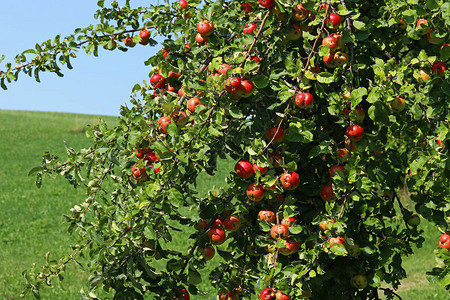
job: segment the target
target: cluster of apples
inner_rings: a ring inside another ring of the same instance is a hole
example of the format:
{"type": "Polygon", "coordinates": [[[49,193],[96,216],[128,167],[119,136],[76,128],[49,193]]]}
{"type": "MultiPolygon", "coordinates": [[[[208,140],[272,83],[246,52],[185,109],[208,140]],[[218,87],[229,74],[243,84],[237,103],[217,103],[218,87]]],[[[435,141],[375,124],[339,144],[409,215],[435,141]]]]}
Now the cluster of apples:
{"type": "MultiPolygon", "coordinates": [[[[147,167],[153,168],[152,163],[160,160],[157,154],[149,147],[144,147],[146,148],[135,149],[135,156],[143,162],[137,164],[133,164],[131,171],[134,179],[138,181],[144,181],[149,178],[146,170],[146,166],[147,167]]],[[[161,169],[160,167],[154,168],[154,173],[157,174],[161,169]]]]}
{"type": "Polygon", "coordinates": [[[262,290],[260,294],[260,299],[263,300],[289,300],[291,299],[289,295],[286,294],[280,290],[276,291],[272,288],[266,288],[262,290]]]}

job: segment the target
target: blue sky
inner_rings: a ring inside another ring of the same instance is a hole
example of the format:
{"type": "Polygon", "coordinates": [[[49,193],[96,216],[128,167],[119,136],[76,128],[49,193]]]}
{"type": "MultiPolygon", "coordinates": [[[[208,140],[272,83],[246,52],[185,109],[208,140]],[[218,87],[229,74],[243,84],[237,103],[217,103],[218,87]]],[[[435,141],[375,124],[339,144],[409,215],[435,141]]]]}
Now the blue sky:
{"type": "MultiPolygon", "coordinates": [[[[77,57],[71,61],[74,68],[69,70],[63,66],[62,72],[65,77],[59,77],[55,74],[46,72],[40,75],[41,82],[37,83],[34,78],[24,74],[19,74],[19,81],[7,84],[8,90],[0,89],[0,109],[67,112],[88,114],[111,115],[115,116],[119,115],[120,106],[129,102],[131,89],[135,84],[147,80],[152,67],[143,65],[145,60],[160,50],[160,46],[151,47],[138,45],[127,52],[100,50],[98,57],[86,55],[84,51],[78,52],[77,57]]],[[[40,43],[57,35],[65,36],[73,33],[74,29],[97,23],[93,16],[97,8],[97,0],[81,0],[68,2],[56,0],[47,0],[43,1],[29,0],[12,1],[8,0],[0,0],[0,57],[3,53],[7,57],[0,65],[0,69],[4,70],[4,62],[12,62],[15,66],[14,59],[15,55],[27,49],[34,48],[36,43],[40,43]]],[[[136,0],[130,2],[134,6],[144,6],[150,3],[156,3],[156,0],[145,1],[136,0]]],[[[107,0],[105,4],[111,2],[107,0]]]]}

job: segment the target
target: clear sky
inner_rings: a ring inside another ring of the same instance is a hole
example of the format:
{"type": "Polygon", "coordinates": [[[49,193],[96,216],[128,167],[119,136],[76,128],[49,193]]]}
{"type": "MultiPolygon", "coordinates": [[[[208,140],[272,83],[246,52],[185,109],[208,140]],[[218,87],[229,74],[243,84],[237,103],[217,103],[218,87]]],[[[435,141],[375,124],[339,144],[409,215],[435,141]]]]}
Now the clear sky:
{"type": "MultiPolygon", "coordinates": [[[[101,49],[98,57],[85,54],[84,50],[79,51],[76,58],[71,60],[73,70],[62,67],[63,78],[48,72],[40,73],[40,83],[36,82],[34,78],[20,73],[18,81],[7,84],[8,90],[0,89],[0,109],[66,112],[89,114],[110,115],[119,115],[120,106],[129,102],[132,86],[147,79],[152,67],[143,65],[145,60],[160,50],[160,46],[151,47],[138,45],[126,52],[118,50],[112,51],[101,49]]],[[[58,35],[65,36],[73,33],[75,28],[80,28],[97,23],[93,16],[97,8],[97,0],[80,0],[67,2],[58,0],[47,0],[43,1],[29,0],[0,0],[0,58],[3,53],[6,57],[0,66],[3,71],[5,62],[12,62],[15,66],[14,59],[15,55],[27,49],[34,48],[36,43],[40,43],[58,35]]],[[[156,4],[157,0],[135,0],[130,2],[134,6],[144,6],[152,3],[156,4]]],[[[111,1],[106,0],[105,6],[111,1]]]]}

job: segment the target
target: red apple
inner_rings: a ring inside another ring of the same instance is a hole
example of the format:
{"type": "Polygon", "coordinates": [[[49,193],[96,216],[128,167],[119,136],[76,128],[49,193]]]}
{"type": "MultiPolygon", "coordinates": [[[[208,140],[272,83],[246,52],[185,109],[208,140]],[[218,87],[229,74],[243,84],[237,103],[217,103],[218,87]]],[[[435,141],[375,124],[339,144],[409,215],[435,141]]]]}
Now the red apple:
{"type": "Polygon", "coordinates": [[[252,8],[251,4],[247,3],[243,2],[245,3],[242,3],[240,4],[241,10],[245,11],[246,13],[250,13],[252,10],[252,8]]]}
{"type": "Polygon", "coordinates": [[[326,37],[322,40],[322,45],[324,45],[330,48],[331,51],[337,50],[337,49],[339,45],[339,41],[335,36],[331,35],[326,37]]]}
{"type": "Polygon", "coordinates": [[[321,198],[325,201],[330,201],[335,199],[336,197],[336,196],[333,189],[332,184],[327,184],[321,188],[320,193],[321,198]]]}
{"type": "Polygon", "coordinates": [[[300,92],[296,95],[295,102],[296,106],[300,107],[301,108],[308,108],[312,106],[313,104],[314,99],[312,95],[310,93],[306,92],[300,92]]]}
{"type": "Polygon", "coordinates": [[[286,190],[293,190],[297,188],[300,182],[300,180],[299,175],[295,172],[286,172],[280,176],[280,179],[281,183],[286,190]]]}
{"type": "Polygon", "coordinates": [[[250,22],[251,23],[247,23],[244,27],[243,33],[246,33],[253,34],[254,30],[258,27],[255,24],[250,22]]]}
{"type": "Polygon", "coordinates": [[[287,237],[289,233],[289,229],[285,225],[279,224],[275,224],[277,225],[273,225],[271,229],[270,234],[273,239],[283,239],[287,237]]]}
{"type": "Polygon", "coordinates": [[[204,37],[208,36],[213,33],[214,28],[213,24],[209,21],[207,20],[203,20],[199,22],[197,26],[197,30],[200,35],[204,37]]]}
{"type": "Polygon", "coordinates": [[[280,224],[284,225],[288,227],[295,225],[296,221],[296,218],[294,217],[291,217],[287,218],[283,218],[280,223],[280,224]]]}
{"type": "Polygon", "coordinates": [[[290,296],[288,296],[288,295],[284,293],[279,290],[278,292],[277,290],[276,296],[276,300],[290,300],[290,296]]]}
{"type": "Polygon", "coordinates": [[[241,178],[246,179],[250,178],[253,174],[253,168],[252,164],[248,161],[244,159],[241,159],[236,163],[235,168],[234,168],[237,175],[241,178]]]}
{"type": "Polygon", "coordinates": [[[264,7],[271,7],[275,4],[275,0],[259,0],[260,5],[262,5],[264,7]]]}
{"type": "Polygon", "coordinates": [[[178,0],[179,5],[179,9],[182,10],[188,7],[188,4],[186,0],[178,0]]]}
{"type": "Polygon", "coordinates": [[[330,176],[333,177],[334,177],[336,171],[345,171],[345,167],[337,165],[333,165],[330,169],[330,176]]]}
{"type": "Polygon", "coordinates": [[[294,11],[292,17],[293,20],[298,21],[302,21],[308,17],[309,13],[309,11],[308,10],[304,8],[302,4],[297,4],[299,5],[294,6],[294,11]]]}
{"type": "Polygon", "coordinates": [[[432,73],[435,74],[440,74],[444,73],[447,68],[447,64],[445,62],[437,61],[432,65],[432,73]]]}
{"type": "Polygon", "coordinates": [[[144,29],[139,32],[139,34],[141,39],[140,43],[143,45],[147,45],[149,41],[150,35],[149,31],[148,31],[145,29],[144,29]]]}
{"type": "Polygon", "coordinates": [[[223,75],[225,75],[227,71],[228,70],[233,68],[227,64],[223,64],[218,68],[218,72],[223,75]]]}
{"type": "Polygon", "coordinates": [[[159,129],[160,127],[160,132],[164,134],[167,134],[167,126],[171,123],[171,119],[169,117],[165,116],[158,118],[159,129]]]}
{"type": "Polygon", "coordinates": [[[214,256],[215,255],[215,251],[214,247],[210,246],[206,246],[205,248],[198,248],[197,252],[201,255],[202,255],[205,260],[207,261],[211,260],[214,256]]]}
{"type": "Polygon", "coordinates": [[[332,68],[336,67],[336,63],[334,62],[334,58],[335,52],[333,51],[323,57],[323,61],[326,66],[332,68]]]}
{"type": "Polygon", "coordinates": [[[445,249],[450,250],[450,235],[444,233],[444,234],[441,235],[439,239],[438,246],[445,249]]]}
{"type": "Polygon", "coordinates": [[[191,98],[191,99],[187,101],[187,107],[189,111],[194,112],[195,112],[195,110],[198,105],[202,105],[202,104],[199,99],[198,97],[195,97],[191,98]]]}
{"type": "Polygon", "coordinates": [[[344,148],[340,148],[338,149],[337,150],[337,157],[338,161],[342,163],[347,161],[348,159],[348,150],[344,148]]]}
{"type": "Polygon", "coordinates": [[[238,95],[241,97],[245,97],[243,98],[249,97],[252,95],[255,89],[253,82],[247,79],[243,80],[242,79],[240,87],[238,91],[238,95]]]}
{"type": "Polygon", "coordinates": [[[345,238],[338,236],[339,237],[331,238],[328,240],[329,244],[330,248],[331,247],[336,243],[340,244],[345,245],[345,238]]]}
{"type": "Polygon", "coordinates": [[[220,228],[216,227],[214,227],[208,230],[208,234],[210,238],[212,244],[217,245],[223,244],[226,238],[226,234],[224,230],[220,228]]]}
{"type": "Polygon", "coordinates": [[[148,177],[145,167],[138,167],[137,165],[133,165],[131,171],[134,178],[135,179],[138,181],[143,181],[147,179],[148,177]]]}
{"type": "Polygon", "coordinates": [[[199,33],[198,32],[195,39],[196,41],[199,45],[206,45],[209,41],[208,37],[207,36],[203,36],[199,33]]]}
{"type": "Polygon", "coordinates": [[[155,74],[151,76],[150,81],[151,85],[156,88],[159,89],[159,88],[163,88],[165,84],[165,78],[160,74],[155,74]]]}
{"type": "Polygon", "coordinates": [[[298,251],[301,245],[300,241],[296,241],[293,237],[292,235],[291,235],[286,238],[286,244],[283,248],[279,248],[279,252],[284,255],[290,255],[298,251]]]}
{"type": "MultiPolygon", "coordinates": [[[[189,300],[190,298],[190,296],[188,292],[185,288],[179,288],[179,291],[182,295],[183,293],[182,298],[184,300],[189,300]]],[[[181,299],[179,298],[175,298],[174,296],[174,299],[181,299]]]]}
{"type": "Polygon", "coordinates": [[[423,35],[427,34],[428,30],[429,30],[428,25],[428,21],[424,19],[419,19],[417,22],[415,27],[418,31],[419,35],[423,35]]]}
{"type": "Polygon", "coordinates": [[[269,223],[273,223],[275,221],[276,217],[274,212],[266,210],[260,210],[258,214],[258,218],[263,221],[269,223]]]}
{"type": "Polygon", "coordinates": [[[263,289],[260,294],[260,299],[263,300],[274,300],[276,295],[275,296],[275,291],[271,288],[265,288],[267,289],[263,289]]]}
{"type": "Polygon", "coordinates": [[[333,13],[330,13],[330,14],[326,21],[325,20],[325,25],[327,25],[335,29],[339,27],[342,21],[341,16],[337,14],[333,13]]]}
{"type": "Polygon", "coordinates": [[[324,231],[328,230],[328,226],[327,228],[328,223],[334,223],[335,221],[334,219],[330,219],[330,220],[323,221],[319,224],[319,228],[323,231],[324,231]]]}
{"type": "Polygon", "coordinates": [[[207,227],[208,223],[205,219],[200,219],[194,226],[195,229],[199,230],[203,229],[207,227]]]}
{"type": "Polygon", "coordinates": [[[357,125],[351,125],[347,128],[346,133],[347,135],[350,140],[354,142],[362,139],[364,135],[364,130],[361,126],[357,125]]]}
{"type": "Polygon", "coordinates": [[[265,175],[267,173],[268,169],[268,167],[262,167],[256,164],[253,165],[253,170],[255,173],[257,169],[260,173],[260,175],[265,175]]]}
{"type": "Polygon", "coordinates": [[[137,44],[135,44],[130,36],[126,36],[124,40],[124,42],[125,46],[129,47],[133,47],[137,44]]]}
{"type": "Polygon", "coordinates": [[[226,230],[231,231],[235,231],[239,229],[240,225],[241,224],[240,219],[235,216],[228,216],[224,221],[224,226],[226,230]]]}
{"type": "Polygon", "coordinates": [[[248,188],[246,192],[247,195],[249,199],[256,202],[261,201],[264,197],[264,190],[263,186],[252,183],[248,188]]]}
{"type": "Polygon", "coordinates": [[[227,78],[225,81],[224,87],[226,91],[227,91],[230,93],[235,93],[239,91],[241,87],[241,82],[240,78],[232,76],[232,77],[227,78]]]}
{"type": "Polygon", "coordinates": [[[442,40],[444,39],[436,37],[434,33],[432,32],[436,30],[430,29],[427,33],[427,40],[432,44],[440,44],[444,41],[442,40]]]}
{"type": "Polygon", "coordinates": [[[280,143],[283,141],[284,137],[284,131],[282,128],[278,127],[270,127],[266,132],[266,138],[268,141],[272,141],[276,143],[280,143]]]}

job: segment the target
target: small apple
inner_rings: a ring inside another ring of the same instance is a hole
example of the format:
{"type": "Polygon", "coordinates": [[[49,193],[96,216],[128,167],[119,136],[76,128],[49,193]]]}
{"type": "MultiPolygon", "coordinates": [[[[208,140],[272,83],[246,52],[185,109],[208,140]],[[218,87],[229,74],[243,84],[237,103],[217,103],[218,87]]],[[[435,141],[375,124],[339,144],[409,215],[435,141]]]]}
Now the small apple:
{"type": "Polygon", "coordinates": [[[279,248],[279,252],[284,255],[290,255],[297,252],[299,249],[301,245],[300,241],[296,241],[293,237],[292,235],[291,235],[286,238],[286,243],[284,247],[283,248],[279,248]]]}
{"type": "Polygon", "coordinates": [[[300,92],[296,95],[295,100],[295,105],[301,108],[308,108],[312,106],[314,101],[314,99],[312,95],[310,93],[306,92],[300,92]]]}
{"type": "Polygon", "coordinates": [[[339,148],[336,153],[338,161],[341,163],[347,162],[349,154],[347,149],[343,148],[339,148]]]}
{"type": "Polygon", "coordinates": [[[268,167],[263,167],[256,164],[253,165],[253,170],[256,174],[257,169],[260,173],[260,175],[265,175],[267,173],[268,169],[268,167]]]}
{"type": "Polygon", "coordinates": [[[199,230],[203,229],[207,227],[208,223],[205,219],[200,219],[194,226],[195,229],[199,230]]]}
{"type": "Polygon", "coordinates": [[[420,77],[416,80],[420,83],[422,83],[430,80],[431,78],[431,77],[428,72],[422,69],[420,69],[419,72],[420,77]]]}
{"type": "Polygon", "coordinates": [[[260,294],[260,299],[263,300],[275,300],[275,291],[271,288],[266,288],[262,290],[260,294]]]}
{"type": "Polygon", "coordinates": [[[360,252],[360,247],[355,242],[353,245],[347,244],[345,246],[347,251],[349,255],[353,257],[357,257],[359,256],[361,251],[360,252]]]}
{"type": "Polygon", "coordinates": [[[149,31],[145,29],[144,29],[139,32],[139,34],[141,39],[140,44],[145,45],[147,45],[149,41],[150,35],[149,31]]]}
{"type": "Polygon", "coordinates": [[[199,99],[198,97],[195,97],[191,98],[191,99],[187,101],[187,107],[189,111],[194,112],[195,112],[195,110],[198,105],[202,105],[202,104],[199,99]]]}
{"type": "Polygon", "coordinates": [[[347,128],[346,133],[349,139],[353,142],[358,141],[362,139],[364,135],[364,130],[361,126],[357,125],[351,125],[347,128]]]}
{"type": "MultiPolygon", "coordinates": [[[[190,296],[188,292],[185,288],[179,288],[178,292],[179,290],[179,293],[183,294],[182,295],[182,299],[184,300],[190,300],[190,296]]],[[[181,299],[181,298],[174,297],[174,299],[181,299]]]]}
{"type": "Polygon", "coordinates": [[[159,128],[161,133],[166,134],[167,134],[167,126],[171,123],[171,119],[169,117],[165,116],[158,118],[158,120],[159,128]]]}
{"type": "Polygon", "coordinates": [[[322,40],[322,45],[329,47],[331,51],[337,50],[339,43],[338,39],[335,36],[331,35],[326,37],[322,40]]]}
{"type": "Polygon", "coordinates": [[[240,219],[235,216],[228,216],[224,221],[224,226],[226,230],[230,231],[234,231],[238,230],[241,224],[240,219]]]}
{"type": "Polygon", "coordinates": [[[206,45],[209,41],[208,37],[207,36],[203,36],[199,33],[198,32],[195,38],[196,42],[200,45],[206,45]]]}
{"type": "Polygon", "coordinates": [[[345,239],[343,237],[339,236],[337,236],[339,237],[331,238],[328,240],[330,248],[336,243],[340,244],[345,245],[345,239]]]}
{"type": "Polygon", "coordinates": [[[151,76],[150,81],[151,85],[156,88],[159,89],[159,88],[163,88],[165,84],[165,78],[160,74],[155,74],[151,76]]]}
{"type": "Polygon", "coordinates": [[[274,212],[272,211],[264,210],[260,210],[258,214],[258,218],[263,221],[269,223],[273,223],[275,221],[276,217],[274,212]]]}
{"type": "Polygon", "coordinates": [[[447,68],[447,64],[445,62],[437,61],[432,65],[432,73],[435,74],[440,74],[444,73],[447,68]]]}
{"type": "Polygon", "coordinates": [[[224,225],[222,219],[218,218],[216,218],[211,225],[212,228],[218,227],[219,228],[223,228],[224,225]]]}
{"type": "Polygon", "coordinates": [[[332,51],[323,57],[323,61],[326,66],[330,68],[333,68],[337,66],[334,60],[334,57],[335,53],[336,52],[332,51]]]}
{"type": "Polygon", "coordinates": [[[287,41],[291,41],[299,39],[302,35],[302,30],[300,26],[300,25],[293,23],[295,24],[291,24],[291,27],[285,36],[285,38],[287,41]]]}
{"type": "Polygon", "coordinates": [[[263,186],[252,183],[248,188],[246,192],[247,195],[249,199],[256,202],[260,201],[264,198],[264,194],[265,192],[263,186]]]}
{"type": "Polygon", "coordinates": [[[405,101],[402,97],[398,96],[394,99],[394,100],[390,102],[390,106],[392,109],[396,111],[400,111],[404,110],[404,109],[406,105],[405,101]]]}
{"type": "Polygon", "coordinates": [[[204,37],[208,36],[213,33],[214,28],[213,24],[209,21],[207,20],[203,20],[199,22],[197,26],[197,30],[200,35],[204,37]]]}
{"type": "Polygon", "coordinates": [[[251,23],[247,23],[244,27],[243,33],[253,34],[255,29],[258,27],[253,23],[249,22],[251,23]]]}
{"type": "Polygon", "coordinates": [[[284,293],[279,290],[278,292],[277,290],[276,297],[275,299],[278,300],[289,300],[291,299],[289,295],[288,297],[288,295],[284,293]]]}
{"type": "Polygon", "coordinates": [[[250,13],[252,11],[252,7],[251,4],[247,3],[243,2],[245,3],[240,3],[241,10],[245,11],[246,13],[250,13]]]}
{"type": "Polygon", "coordinates": [[[445,233],[441,235],[439,239],[438,246],[445,249],[450,250],[450,235],[449,235],[445,233]]]}
{"type": "Polygon", "coordinates": [[[252,81],[248,79],[245,79],[241,81],[240,90],[239,88],[238,94],[240,97],[244,97],[245,98],[250,97],[253,93],[255,89],[255,87],[252,81]]]}
{"type": "Polygon", "coordinates": [[[421,219],[420,219],[419,215],[415,214],[412,214],[407,220],[407,222],[410,226],[417,227],[420,223],[421,219]]]}
{"type": "Polygon", "coordinates": [[[174,121],[177,126],[183,126],[188,122],[188,118],[187,114],[184,111],[176,110],[171,113],[170,118],[174,121]]]}
{"type": "Polygon", "coordinates": [[[179,8],[179,10],[182,10],[188,7],[188,4],[186,0],[178,0],[179,8]]]}
{"type": "Polygon", "coordinates": [[[360,124],[363,123],[363,122],[365,118],[365,113],[363,109],[359,107],[356,107],[355,109],[350,112],[350,119],[355,122],[360,124]]]}
{"type": "Polygon", "coordinates": [[[365,275],[364,275],[359,274],[352,277],[351,282],[352,286],[353,286],[358,289],[362,289],[366,288],[368,283],[367,279],[365,275]]]}
{"type": "Polygon", "coordinates": [[[327,228],[328,223],[333,223],[336,221],[333,219],[331,219],[329,220],[322,221],[319,225],[319,228],[323,231],[324,231],[328,230],[328,226],[327,228]]]}
{"type": "Polygon", "coordinates": [[[296,218],[294,217],[290,217],[288,218],[283,218],[280,223],[281,224],[287,226],[285,227],[289,227],[292,226],[296,224],[296,218]]]}
{"type": "Polygon", "coordinates": [[[224,87],[226,91],[227,91],[230,93],[234,93],[238,92],[241,87],[241,82],[240,78],[232,76],[232,77],[227,78],[225,81],[224,87]]]}
{"type": "Polygon", "coordinates": [[[293,20],[298,21],[302,21],[308,17],[309,16],[309,12],[308,10],[304,8],[302,4],[297,4],[299,5],[294,6],[294,11],[292,17],[293,20]]]}
{"type": "Polygon", "coordinates": [[[280,181],[283,187],[287,190],[293,190],[297,188],[300,182],[300,180],[299,175],[295,172],[286,172],[280,176],[280,181]]]}
{"type": "Polygon", "coordinates": [[[228,69],[229,70],[233,68],[227,64],[223,64],[219,66],[218,71],[220,74],[225,75],[228,69]]]}
{"type": "Polygon", "coordinates": [[[287,237],[289,233],[289,230],[287,226],[280,224],[275,224],[277,225],[273,225],[270,231],[270,234],[273,239],[283,239],[287,237]]]}
{"type": "Polygon", "coordinates": [[[208,230],[208,234],[210,238],[212,244],[216,245],[220,245],[223,244],[226,239],[226,234],[224,230],[220,228],[216,227],[214,227],[208,230]]]}
{"type": "Polygon", "coordinates": [[[275,4],[275,0],[259,0],[260,5],[264,7],[271,7],[275,4]]]}
{"type": "Polygon", "coordinates": [[[125,46],[129,47],[133,47],[137,44],[135,44],[130,36],[126,36],[124,40],[124,42],[125,46]]]}
{"type": "Polygon", "coordinates": [[[415,29],[418,30],[418,34],[421,35],[426,35],[429,30],[428,25],[428,21],[424,19],[419,19],[416,24],[415,29]]]}
{"type": "Polygon", "coordinates": [[[139,183],[139,181],[143,181],[147,179],[148,177],[145,167],[138,167],[137,165],[133,165],[131,169],[132,174],[134,179],[136,179],[139,183]]]}
{"type": "Polygon", "coordinates": [[[205,248],[198,248],[197,251],[200,255],[202,255],[205,260],[207,261],[211,260],[214,256],[215,255],[215,251],[214,247],[210,246],[206,246],[205,248]]]}
{"type": "Polygon", "coordinates": [[[340,15],[334,13],[330,13],[329,17],[326,19],[325,24],[326,25],[333,28],[333,29],[337,29],[340,25],[342,21],[342,19],[340,15]]]}
{"type": "Polygon", "coordinates": [[[234,168],[236,173],[240,178],[247,179],[253,176],[253,167],[251,163],[248,160],[242,159],[236,163],[235,168],[234,168]]]}
{"type": "Polygon", "coordinates": [[[340,51],[337,51],[334,55],[333,60],[336,66],[342,66],[346,64],[349,60],[349,55],[340,51]]]}
{"type": "Polygon", "coordinates": [[[320,191],[320,196],[323,200],[328,202],[333,200],[337,197],[336,196],[333,189],[332,184],[327,184],[322,187],[320,191]]]}
{"type": "Polygon", "coordinates": [[[268,141],[272,141],[276,143],[281,143],[284,139],[284,134],[285,136],[284,130],[280,127],[270,127],[266,132],[266,138],[268,141]]]}
{"type": "Polygon", "coordinates": [[[330,168],[330,176],[334,178],[335,172],[339,171],[343,171],[344,172],[346,170],[344,166],[334,165],[330,168]]]}

